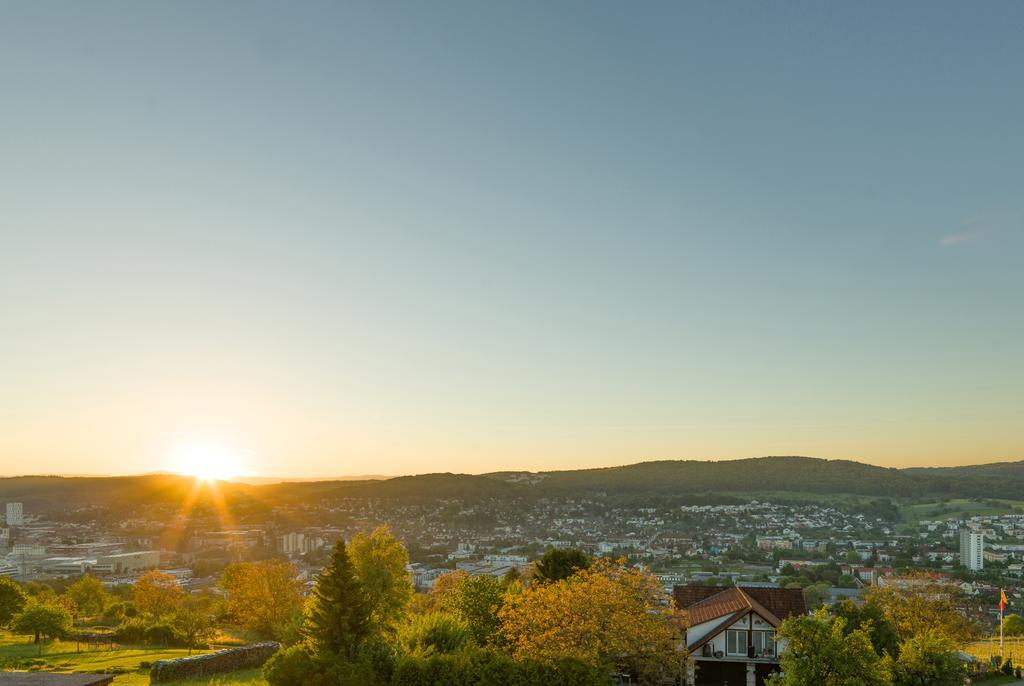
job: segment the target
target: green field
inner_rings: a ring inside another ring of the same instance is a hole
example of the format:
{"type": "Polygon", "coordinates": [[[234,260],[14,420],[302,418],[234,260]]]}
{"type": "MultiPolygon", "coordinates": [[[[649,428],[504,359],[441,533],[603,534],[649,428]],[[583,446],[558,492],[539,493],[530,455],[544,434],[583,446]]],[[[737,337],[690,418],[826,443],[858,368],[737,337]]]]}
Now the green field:
{"type": "MultiPolygon", "coordinates": [[[[114,686],[143,686],[149,684],[149,669],[140,668],[140,663],[183,657],[189,653],[185,649],[142,646],[117,646],[112,650],[94,648],[89,650],[83,645],[79,653],[75,641],[55,641],[45,642],[39,655],[39,647],[29,642],[22,636],[15,636],[5,633],[0,635],[0,662],[4,669],[33,669],[41,671],[62,672],[102,672],[111,668],[121,668],[131,670],[114,678],[114,686]]],[[[249,669],[216,677],[173,682],[179,686],[267,686],[259,669],[249,669]]]]}
{"type": "Polygon", "coordinates": [[[944,501],[921,502],[908,504],[901,506],[901,513],[906,523],[915,523],[921,520],[944,520],[958,518],[965,512],[969,516],[997,515],[1013,512],[1015,507],[1024,508],[1024,502],[1004,499],[951,499],[944,501]]]}

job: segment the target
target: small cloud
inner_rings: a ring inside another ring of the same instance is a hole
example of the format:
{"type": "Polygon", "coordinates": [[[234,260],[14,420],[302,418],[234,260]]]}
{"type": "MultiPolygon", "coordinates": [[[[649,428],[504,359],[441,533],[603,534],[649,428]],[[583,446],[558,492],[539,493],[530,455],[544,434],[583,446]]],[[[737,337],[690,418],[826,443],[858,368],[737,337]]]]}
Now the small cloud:
{"type": "Polygon", "coordinates": [[[983,232],[983,228],[977,225],[972,225],[959,232],[949,234],[941,238],[938,242],[939,247],[945,248],[976,241],[980,238],[983,232]]]}

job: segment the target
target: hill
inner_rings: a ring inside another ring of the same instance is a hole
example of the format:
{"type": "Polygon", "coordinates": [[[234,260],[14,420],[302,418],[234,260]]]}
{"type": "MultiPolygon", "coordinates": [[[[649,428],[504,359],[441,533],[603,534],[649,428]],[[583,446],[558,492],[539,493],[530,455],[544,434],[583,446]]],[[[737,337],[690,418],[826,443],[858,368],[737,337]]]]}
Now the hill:
{"type": "Polygon", "coordinates": [[[35,476],[0,478],[0,501],[23,501],[29,511],[50,511],[99,505],[113,511],[126,511],[143,504],[179,504],[191,500],[194,507],[228,507],[237,512],[262,513],[277,505],[343,498],[373,498],[406,500],[508,498],[599,494],[628,497],[755,493],[762,492],[879,497],[968,497],[1017,498],[1024,489],[1024,462],[944,468],[892,469],[850,461],[794,456],[776,456],[720,461],[654,461],[609,468],[540,472],[501,472],[482,475],[439,473],[381,479],[282,482],[259,485],[219,481],[216,491],[186,476],[163,474],[122,477],[71,477],[35,476]]]}
{"type": "Polygon", "coordinates": [[[953,477],[990,478],[1024,480],[1024,461],[1009,461],[974,465],[946,467],[929,467],[907,468],[901,471],[913,476],[948,478],[953,477]]]}
{"type": "Polygon", "coordinates": [[[920,491],[917,479],[898,470],[880,467],[844,460],[831,460],[794,456],[777,456],[723,461],[654,461],[619,467],[541,473],[545,478],[537,485],[540,489],[557,492],[604,492],[610,494],[664,494],[718,492],[788,491],[819,494],[842,493],[878,496],[914,495],[920,491]]]}

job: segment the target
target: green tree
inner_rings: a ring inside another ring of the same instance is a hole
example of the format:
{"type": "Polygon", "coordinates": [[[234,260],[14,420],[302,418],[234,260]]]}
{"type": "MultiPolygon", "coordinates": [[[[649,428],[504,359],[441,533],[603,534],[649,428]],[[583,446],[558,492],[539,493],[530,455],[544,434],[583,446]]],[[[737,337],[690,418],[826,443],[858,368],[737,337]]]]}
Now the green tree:
{"type": "Polygon", "coordinates": [[[851,575],[847,574],[841,574],[836,582],[836,586],[840,588],[857,588],[857,582],[855,578],[851,575]]]}
{"type": "Polygon", "coordinates": [[[1004,635],[1009,636],[1019,636],[1024,635],[1024,618],[1017,614],[1008,614],[1003,618],[1002,626],[1004,635]]]}
{"type": "Polygon", "coordinates": [[[876,653],[880,656],[887,654],[895,658],[899,653],[899,640],[890,621],[886,617],[882,608],[875,604],[871,603],[858,604],[849,599],[844,599],[832,607],[833,614],[846,620],[844,631],[847,635],[855,629],[863,628],[868,634],[876,653]]]}
{"type": "Polygon", "coordinates": [[[803,590],[806,608],[815,609],[826,604],[830,598],[830,585],[827,583],[817,583],[806,586],[803,590]]]}
{"type": "Polygon", "coordinates": [[[846,620],[841,617],[832,617],[822,608],[809,615],[794,616],[784,621],[778,632],[779,637],[789,643],[780,658],[781,674],[773,675],[770,682],[773,686],[889,686],[892,682],[890,660],[879,656],[874,650],[867,631],[861,628],[846,632],[846,620]]]}
{"type": "Polygon", "coordinates": [[[567,578],[579,570],[589,568],[591,560],[589,556],[580,549],[571,549],[563,550],[555,548],[551,548],[544,553],[540,560],[536,562],[534,569],[534,578],[543,582],[559,581],[567,578]]]}
{"type": "Polygon", "coordinates": [[[361,585],[355,577],[355,572],[344,541],[339,539],[332,552],[329,564],[318,577],[307,608],[306,621],[302,631],[318,654],[330,656],[335,655],[350,659],[355,657],[360,645],[371,633],[371,605],[361,585]]]}
{"type": "Polygon", "coordinates": [[[0,577],[0,629],[9,626],[14,617],[24,610],[28,597],[20,584],[6,577],[0,577]]]}
{"type": "Polygon", "coordinates": [[[65,607],[55,604],[36,601],[30,601],[24,611],[14,619],[11,629],[12,633],[30,635],[34,636],[34,643],[39,644],[41,654],[41,637],[56,638],[64,636],[72,629],[72,618],[70,613],[65,607]]]}
{"type": "Polygon", "coordinates": [[[409,573],[406,569],[409,561],[405,548],[392,534],[387,527],[379,527],[369,535],[357,534],[352,540],[348,548],[355,577],[362,586],[371,608],[370,616],[372,627],[377,630],[393,631],[406,612],[414,591],[409,573]]]}
{"type": "Polygon", "coordinates": [[[505,586],[502,580],[485,576],[466,576],[444,595],[442,602],[443,607],[468,625],[476,641],[482,646],[495,637],[499,625],[498,612],[505,600],[505,586]]]}
{"type": "Polygon", "coordinates": [[[100,580],[90,575],[85,575],[69,587],[65,593],[74,603],[80,612],[90,616],[103,614],[110,597],[100,580]]]}
{"type": "Polygon", "coordinates": [[[901,647],[900,654],[895,664],[894,674],[896,686],[956,686],[962,683],[965,671],[956,653],[956,647],[950,640],[934,630],[928,630],[906,641],[901,647]]]}
{"type": "Polygon", "coordinates": [[[202,607],[186,607],[177,610],[172,623],[174,627],[184,639],[190,656],[195,648],[212,640],[216,632],[214,617],[202,607]]]}

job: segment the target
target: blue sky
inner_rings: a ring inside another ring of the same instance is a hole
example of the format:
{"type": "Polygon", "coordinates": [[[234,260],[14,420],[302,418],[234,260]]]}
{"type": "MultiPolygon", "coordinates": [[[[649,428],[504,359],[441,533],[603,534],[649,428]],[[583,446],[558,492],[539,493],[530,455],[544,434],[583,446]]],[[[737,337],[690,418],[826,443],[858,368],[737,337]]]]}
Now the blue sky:
{"type": "Polygon", "coordinates": [[[232,444],[253,472],[304,475],[561,468],[656,459],[808,454],[890,464],[947,464],[1023,458],[1024,350],[1024,167],[1024,6],[1018,3],[496,3],[24,2],[0,8],[0,317],[0,471],[131,472],[166,467],[177,444],[200,440],[232,444]]]}

